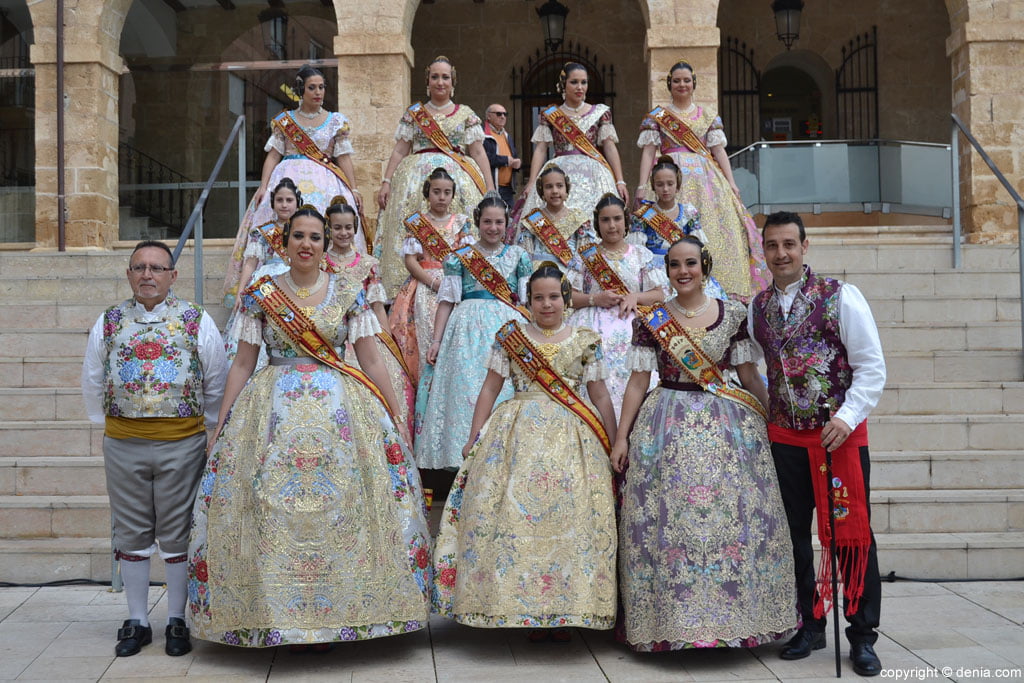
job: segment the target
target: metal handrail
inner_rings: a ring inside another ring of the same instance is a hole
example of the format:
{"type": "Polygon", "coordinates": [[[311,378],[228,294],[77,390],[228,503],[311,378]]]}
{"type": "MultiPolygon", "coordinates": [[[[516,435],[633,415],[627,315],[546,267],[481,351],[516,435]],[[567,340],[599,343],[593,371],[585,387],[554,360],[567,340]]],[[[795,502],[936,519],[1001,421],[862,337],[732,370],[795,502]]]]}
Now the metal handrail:
{"type": "Polygon", "coordinates": [[[1018,226],[1018,245],[1021,310],[1021,324],[1022,342],[1024,342],[1024,200],[1000,170],[961,120],[955,113],[951,113],[952,127],[951,138],[952,160],[952,177],[954,202],[953,206],[954,246],[954,268],[961,267],[961,250],[960,239],[961,233],[959,191],[959,132],[963,135],[979,154],[1011,197],[1017,206],[1018,226]]]}
{"type": "MultiPolygon", "coordinates": [[[[201,305],[203,301],[203,271],[202,248],[203,237],[202,226],[202,213],[208,198],[233,142],[238,138],[239,144],[239,174],[244,173],[244,161],[241,157],[244,153],[244,115],[239,115],[228,137],[223,146],[217,161],[195,205],[173,252],[172,260],[175,265],[186,243],[194,229],[195,287],[194,301],[201,305]]],[[[240,177],[238,186],[240,208],[245,206],[245,184],[240,177]]]]}

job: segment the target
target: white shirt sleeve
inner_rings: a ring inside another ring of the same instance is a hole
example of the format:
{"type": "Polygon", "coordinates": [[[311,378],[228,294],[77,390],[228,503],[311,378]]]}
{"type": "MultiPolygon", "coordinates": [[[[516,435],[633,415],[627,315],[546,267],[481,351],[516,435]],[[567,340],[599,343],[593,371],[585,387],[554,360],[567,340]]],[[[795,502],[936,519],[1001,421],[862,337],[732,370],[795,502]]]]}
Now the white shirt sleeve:
{"type": "Polygon", "coordinates": [[[200,319],[198,338],[198,350],[199,358],[203,368],[204,415],[207,426],[216,425],[219,415],[220,406],[226,382],[226,378],[229,366],[224,347],[223,340],[212,317],[205,310],[200,319]]]}
{"type": "Polygon", "coordinates": [[[753,304],[754,300],[752,296],[751,301],[748,305],[748,310],[747,321],[746,321],[749,339],[754,347],[756,355],[760,358],[765,358],[765,354],[763,349],[756,338],[754,332],[754,324],[753,322],[755,314],[753,304]]]}
{"type": "Polygon", "coordinates": [[[91,422],[98,424],[105,424],[105,411],[103,405],[103,396],[105,388],[105,359],[106,351],[103,339],[103,313],[91,328],[85,351],[81,379],[81,387],[86,413],[91,422]]]}
{"type": "Polygon", "coordinates": [[[846,348],[848,360],[853,371],[852,383],[846,393],[845,400],[835,415],[853,429],[867,418],[871,410],[877,405],[885,386],[886,372],[884,358],[876,324],[867,301],[859,289],[847,282],[841,287],[839,316],[841,341],[846,348]]]}

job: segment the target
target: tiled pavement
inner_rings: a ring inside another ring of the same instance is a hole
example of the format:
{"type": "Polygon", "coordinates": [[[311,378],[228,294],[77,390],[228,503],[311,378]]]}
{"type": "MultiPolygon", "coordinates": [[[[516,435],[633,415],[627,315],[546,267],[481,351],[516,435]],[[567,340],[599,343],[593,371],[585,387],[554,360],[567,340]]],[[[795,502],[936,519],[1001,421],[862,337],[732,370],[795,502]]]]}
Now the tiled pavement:
{"type": "MultiPolygon", "coordinates": [[[[0,680],[106,681],[110,680],[267,681],[383,681],[389,683],[430,681],[515,682],[592,681],[786,681],[835,680],[831,646],[802,661],[788,662],[778,659],[778,643],[749,650],[694,651],[639,655],[627,651],[606,632],[575,631],[569,644],[529,644],[522,630],[476,630],[435,617],[426,631],[359,643],[340,644],[327,654],[293,654],[283,649],[245,650],[196,641],[192,654],[174,659],[163,654],[163,627],[154,628],[154,643],[133,658],[113,658],[114,633],[126,615],[124,597],[100,587],[0,588],[0,680]]],[[[945,680],[944,666],[955,680],[1024,680],[1024,584],[1017,582],[923,584],[919,583],[884,584],[882,634],[876,647],[885,668],[879,680],[945,680]]],[[[152,624],[165,623],[164,590],[155,587],[150,590],[152,624]]],[[[843,645],[843,679],[858,679],[851,669],[843,645]]]]}

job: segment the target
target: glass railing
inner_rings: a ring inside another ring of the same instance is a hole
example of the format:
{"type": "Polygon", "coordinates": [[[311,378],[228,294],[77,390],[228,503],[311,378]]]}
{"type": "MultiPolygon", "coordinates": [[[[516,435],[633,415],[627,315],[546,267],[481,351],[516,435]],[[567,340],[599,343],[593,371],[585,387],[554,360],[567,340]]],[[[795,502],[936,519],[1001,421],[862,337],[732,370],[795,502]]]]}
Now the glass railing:
{"type": "Polygon", "coordinates": [[[952,216],[951,154],[949,145],[929,143],[885,140],[814,140],[806,141],[757,142],[730,156],[734,176],[744,202],[753,213],[786,210],[817,213],[850,211],[915,214],[948,218],[952,216]]]}

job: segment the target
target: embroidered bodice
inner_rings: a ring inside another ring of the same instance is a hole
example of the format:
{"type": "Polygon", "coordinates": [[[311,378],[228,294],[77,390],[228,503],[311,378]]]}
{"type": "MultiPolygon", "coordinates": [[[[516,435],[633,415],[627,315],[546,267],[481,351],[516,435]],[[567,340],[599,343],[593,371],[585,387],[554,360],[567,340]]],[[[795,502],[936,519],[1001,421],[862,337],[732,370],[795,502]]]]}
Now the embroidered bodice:
{"type": "MultiPolygon", "coordinates": [[[[711,110],[701,106],[697,106],[688,114],[683,114],[670,110],[673,115],[684,122],[709,149],[719,145],[724,147],[727,143],[722,119],[711,110]]],[[[640,127],[640,133],[637,145],[642,148],[649,145],[656,145],[664,152],[678,148],[676,141],[662,131],[658,122],[652,117],[648,115],[643,120],[640,127]]]]}
{"type": "MultiPolygon", "coordinates": [[[[593,145],[599,149],[607,139],[617,143],[618,139],[612,120],[611,111],[607,105],[601,104],[592,104],[587,112],[578,117],[571,117],[576,126],[583,132],[593,145]]],[[[546,117],[540,115],[538,125],[531,139],[532,142],[546,142],[552,145],[556,156],[571,153],[578,152],[576,146],[558,130],[552,128],[546,117]]]]}
{"type": "MultiPolygon", "coordinates": [[[[557,373],[579,393],[587,382],[606,379],[607,370],[603,360],[600,336],[591,329],[576,327],[566,339],[555,343],[541,343],[525,332],[535,348],[543,354],[553,370],[557,373]]],[[[511,377],[515,392],[544,392],[540,384],[530,380],[516,361],[512,360],[500,343],[496,341],[487,368],[494,370],[506,378],[511,377]]]]}
{"type": "MultiPolygon", "coordinates": [[[[670,290],[667,276],[663,269],[652,261],[653,256],[650,250],[642,246],[627,244],[626,249],[620,256],[613,255],[598,248],[608,264],[616,273],[630,292],[643,292],[660,286],[667,297],[670,290]]],[[[569,264],[567,276],[573,288],[586,294],[597,293],[602,289],[578,253],[569,264]]]]}
{"type": "MultiPolygon", "coordinates": [[[[698,210],[691,204],[677,203],[675,210],[666,211],[658,207],[656,203],[646,200],[640,200],[643,208],[652,206],[660,213],[666,216],[687,235],[695,234],[706,243],[700,222],[698,210]]],[[[671,243],[663,238],[658,232],[645,221],[631,214],[631,232],[627,238],[630,243],[639,244],[660,255],[666,254],[671,243]]]]}
{"type": "MultiPolygon", "coordinates": [[[[296,117],[292,111],[288,111],[281,114],[290,118],[315,142],[318,148],[333,158],[354,152],[350,137],[350,126],[348,118],[339,112],[330,112],[323,123],[315,127],[305,127],[302,117],[296,117]]],[[[272,126],[272,134],[265,146],[264,151],[269,152],[272,148],[285,157],[301,155],[298,149],[276,126],[272,126]]]]}
{"type": "MultiPolygon", "coordinates": [[[[492,298],[492,296],[464,266],[458,256],[451,254],[443,263],[444,276],[438,291],[438,300],[456,303],[466,298],[492,298]]],[[[513,293],[522,296],[525,289],[525,284],[532,272],[532,265],[529,254],[521,247],[505,245],[494,255],[488,255],[485,251],[481,250],[488,262],[504,277],[513,293]]],[[[465,243],[471,244],[477,241],[470,237],[465,243]]],[[[513,313],[509,308],[509,318],[513,313]]]]}
{"type": "MultiPolygon", "coordinates": [[[[483,142],[484,136],[481,120],[469,106],[459,104],[447,115],[432,113],[429,107],[425,107],[441,128],[449,140],[459,151],[466,153],[468,146],[476,142],[483,142]]],[[[394,139],[412,143],[412,153],[417,153],[425,149],[437,148],[435,143],[428,138],[414,120],[407,110],[401,118],[394,139]]]]}

